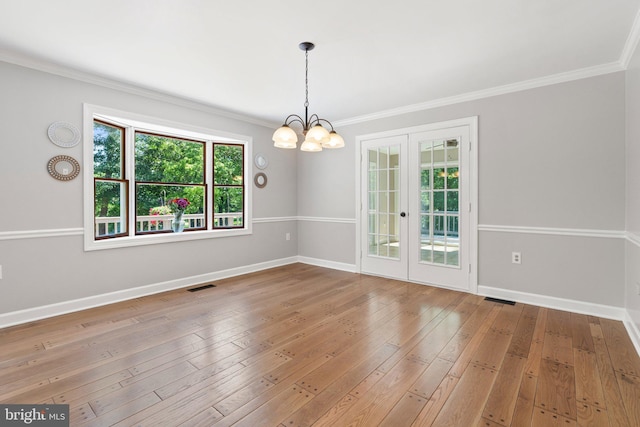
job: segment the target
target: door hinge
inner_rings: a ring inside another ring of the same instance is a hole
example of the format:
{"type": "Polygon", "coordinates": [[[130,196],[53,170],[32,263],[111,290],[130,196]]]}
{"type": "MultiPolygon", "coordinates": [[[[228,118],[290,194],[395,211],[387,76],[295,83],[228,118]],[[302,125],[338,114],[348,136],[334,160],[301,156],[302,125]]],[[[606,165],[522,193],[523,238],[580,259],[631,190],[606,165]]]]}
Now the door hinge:
{"type": "Polygon", "coordinates": [[[470,274],[472,270],[472,267],[470,263],[468,266],[468,273],[470,274]]]}
{"type": "Polygon", "coordinates": [[[472,210],[472,205],[473,204],[469,203],[468,210],[470,213],[472,210]]]}

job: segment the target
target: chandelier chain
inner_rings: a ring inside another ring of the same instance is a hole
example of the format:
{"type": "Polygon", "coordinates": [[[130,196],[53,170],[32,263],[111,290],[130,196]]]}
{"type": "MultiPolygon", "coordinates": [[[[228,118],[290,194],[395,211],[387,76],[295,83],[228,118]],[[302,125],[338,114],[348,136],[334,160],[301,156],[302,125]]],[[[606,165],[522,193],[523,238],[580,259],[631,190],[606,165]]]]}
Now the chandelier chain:
{"type": "Polygon", "coordinates": [[[307,109],[309,105],[308,96],[308,50],[305,50],[305,103],[304,105],[307,109]]]}

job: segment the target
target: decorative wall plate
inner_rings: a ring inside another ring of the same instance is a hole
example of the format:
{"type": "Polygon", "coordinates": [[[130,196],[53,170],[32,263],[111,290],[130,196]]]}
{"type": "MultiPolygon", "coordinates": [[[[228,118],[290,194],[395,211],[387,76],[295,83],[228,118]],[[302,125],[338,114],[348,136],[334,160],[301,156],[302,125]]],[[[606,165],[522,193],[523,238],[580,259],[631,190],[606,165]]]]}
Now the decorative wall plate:
{"type": "Polygon", "coordinates": [[[262,172],[258,173],[254,176],[254,184],[259,188],[264,188],[267,184],[267,177],[265,173],[262,172]]]}
{"type": "Polygon", "coordinates": [[[268,165],[268,160],[265,156],[261,154],[257,154],[254,159],[254,162],[257,168],[262,170],[266,168],[268,165]]]}
{"type": "Polygon", "coordinates": [[[81,138],[80,130],[75,126],[69,123],[63,122],[53,122],[48,129],[48,136],[52,143],[58,146],[65,148],[73,147],[79,143],[81,138]]]}
{"type": "Polygon", "coordinates": [[[69,156],[63,155],[58,155],[49,160],[47,167],[49,174],[55,179],[63,181],[69,181],[77,177],[80,171],[80,165],[77,160],[69,156]]]}

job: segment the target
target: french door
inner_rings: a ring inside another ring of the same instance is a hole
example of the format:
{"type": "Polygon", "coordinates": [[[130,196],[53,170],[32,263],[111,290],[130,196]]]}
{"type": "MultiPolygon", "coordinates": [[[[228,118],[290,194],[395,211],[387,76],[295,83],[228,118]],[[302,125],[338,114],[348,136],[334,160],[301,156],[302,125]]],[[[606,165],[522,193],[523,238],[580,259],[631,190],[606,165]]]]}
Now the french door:
{"type": "Polygon", "coordinates": [[[361,213],[360,217],[361,255],[361,272],[464,290],[471,290],[471,252],[476,239],[471,239],[471,202],[470,144],[471,128],[467,125],[438,128],[379,138],[361,140],[361,213]]]}

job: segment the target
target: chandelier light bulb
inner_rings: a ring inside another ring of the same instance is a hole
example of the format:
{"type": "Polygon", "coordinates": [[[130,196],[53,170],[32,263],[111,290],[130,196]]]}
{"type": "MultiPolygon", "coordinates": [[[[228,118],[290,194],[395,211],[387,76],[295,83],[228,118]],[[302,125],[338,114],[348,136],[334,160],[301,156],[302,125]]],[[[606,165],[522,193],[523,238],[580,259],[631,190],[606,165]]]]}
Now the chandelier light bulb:
{"type": "Polygon", "coordinates": [[[337,148],[341,148],[345,146],[344,140],[337,132],[333,131],[331,131],[329,135],[330,135],[330,140],[326,143],[322,144],[323,148],[333,149],[337,148]]]}
{"type": "Polygon", "coordinates": [[[307,137],[301,146],[301,150],[303,151],[310,152],[317,152],[322,151],[322,144],[314,140],[310,139],[307,137]]]}
{"type": "Polygon", "coordinates": [[[274,146],[279,148],[292,149],[296,149],[298,139],[295,131],[288,126],[284,125],[275,131],[272,138],[274,142],[274,146]]]}

